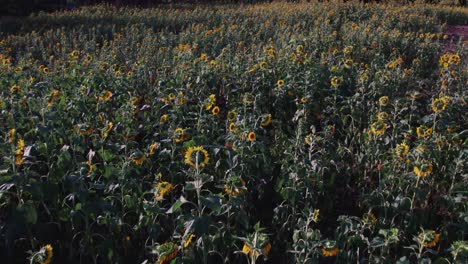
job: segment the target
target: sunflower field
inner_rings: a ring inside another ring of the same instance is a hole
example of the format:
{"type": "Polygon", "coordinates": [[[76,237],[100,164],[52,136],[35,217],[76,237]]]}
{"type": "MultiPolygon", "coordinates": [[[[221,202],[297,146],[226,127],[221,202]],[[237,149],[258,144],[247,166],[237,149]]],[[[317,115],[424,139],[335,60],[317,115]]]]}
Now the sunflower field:
{"type": "Polygon", "coordinates": [[[25,18],[0,19],[0,258],[8,263],[310,263],[468,263],[467,116],[468,53],[465,40],[443,33],[448,25],[468,25],[468,8],[425,4],[373,4],[332,2],[266,3],[253,5],[215,4],[170,4],[147,8],[100,5],[50,13],[37,13],[25,18]]]}

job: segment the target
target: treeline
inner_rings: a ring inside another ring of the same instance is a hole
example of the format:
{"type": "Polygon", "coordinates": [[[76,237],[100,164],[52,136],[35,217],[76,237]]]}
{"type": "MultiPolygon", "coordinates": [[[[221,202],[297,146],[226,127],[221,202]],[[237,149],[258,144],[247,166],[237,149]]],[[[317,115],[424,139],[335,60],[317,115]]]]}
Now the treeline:
{"type": "MultiPolygon", "coordinates": [[[[0,16],[23,16],[28,15],[33,12],[44,11],[50,11],[76,8],[80,6],[106,3],[117,6],[124,6],[128,5],[141,6],[145,6],[147,7],[160,4],[177,3],[206,3],[210,2],[225,3],[235,3],[244,4],[266,2],[271,2],[274,0],[0,0],[0,16]]],[[[385,0],[359,0],[362,2],[388,2],[385,0]]],[[[461,6],[466,6],[467,0],[457,0],[461,6]]],[[[428,3],[437,3],[442,0],[424,0],[428,3]]],[[[399,0],[404,3],[411,3],[416,0],[399,0]]],[[[299,2],[303,0],[285,0],[289,2],[299,2]]],[[[328,0],[317,0],[321,2],[328,0]]],[[[308,2],[315,0],[305,0],[308,2]]],[[[347,0],[342,0],[346,2],[347,0]]]]}

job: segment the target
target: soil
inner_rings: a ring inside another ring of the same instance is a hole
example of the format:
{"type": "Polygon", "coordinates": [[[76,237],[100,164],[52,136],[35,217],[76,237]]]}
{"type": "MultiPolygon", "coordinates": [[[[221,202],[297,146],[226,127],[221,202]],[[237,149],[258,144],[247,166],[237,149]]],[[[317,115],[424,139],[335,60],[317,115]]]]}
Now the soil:
{"type": "Polygon", "coordinates": [[[455,52],[456,46],[458,42],[458,41],[462,41],[465,45],[468,41],[468,25],[448,25],[446,29],[444,33],[444,34],[448,35],[448,39],[444,41],[445,46],[444,51],[450,51],[455,52]]]}

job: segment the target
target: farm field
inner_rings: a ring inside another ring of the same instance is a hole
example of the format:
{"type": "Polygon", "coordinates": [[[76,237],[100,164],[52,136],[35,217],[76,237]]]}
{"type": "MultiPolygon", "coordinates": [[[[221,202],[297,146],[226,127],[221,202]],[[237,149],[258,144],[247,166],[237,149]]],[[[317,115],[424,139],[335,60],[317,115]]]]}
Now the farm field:
{"type": "Polygon", "coordinates": [[[241,6],[232,4],[170,4],[147,8],[99,5],[49,13],[36,13],[26,18],[0,19],[0,258],[8,263],[340,263],[468,263],[467,158],[467,57],[466,40],[446,31],[451,25],[468,26],[468,8],[425,4],[373,4],[332,2],[319,3],[267,3],[241,6]]]}

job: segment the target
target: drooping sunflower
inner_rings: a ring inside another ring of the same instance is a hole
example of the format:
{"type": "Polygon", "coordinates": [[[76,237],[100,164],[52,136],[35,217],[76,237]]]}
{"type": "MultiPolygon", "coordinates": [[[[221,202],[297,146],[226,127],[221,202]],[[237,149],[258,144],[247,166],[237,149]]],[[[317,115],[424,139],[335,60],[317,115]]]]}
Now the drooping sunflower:
{"type": "Polygon", "coordinates": [[[237,118],[237,113],[234,111],[229,111],[227,115],[227,117],[228,121],[232,122],[236,120],[237,118]]]}
{"type": "Polygon", "coordinates": [[[402,143],[397,145],[395,149],[395,154],[401,159],[407,155],[409,151],[409,146],[404,142],[402,143]]]}
{"type": "Polygon", "coordinates": [[[314,134],[307,134],[309,135],[305,136],[305,140],[304,138],[306,144],[310,146],[315,140],[317,136],[314,134]]]}
{"type": "Polygon", "coordinates": [[[8,138],[9,138],[8,142],[11,143],[15,140],[14,139],[16,133],[16,129],[13,128],[13,130],[12,128],[9,132],[9,134],[8,138]]]}
{"type": "Polygon", "coordinates": [[[248,133],[247,139],[252,142],[255,141],[256,137],[256,133],[252,131],[248,133]]]}
{"type": "Polygon", "coordinates": [[[227,195],[232,196],[237,196],[245,192],[245,187],[246,183],[242,178],[238,177],[230,177],[227,181],[225,185],[225,191],[227,195]]]}
{"type": "Polygon", "coordinates": [[[185,163],[191,166],[196,168],[200,167],[204,167],[208,164],[209,160],[209,155],[207,151],[202,147],[204,146],[197,146],[193,147],[189,147],[185,154],[185,163]]]}
{"type": "Polygon", "coordinates": [[[413,170],[414,174],[418,177],[422,177],[422,178],[426,177],[431,174],[433,170],[433,166],[432,163],[426,161],[422,161],[418,166],[414,166],[413,170]]]}
{"type": "Polygon", "coordinates": [[[101,101],[108,101],[113,95],[111,91],[107,90],[106,90],[104,94],[100,96],[99,96],[98,100],[101,101]]]}
{"type": "Polygon", "coordinates": [[[432,132],[433,132],[432,128],[429,128],[423,125],[417,127],[416,131],[418,138],[421,138],[426,139],[431,136],[432,132]]]}
{"type": "Polygon", "coordinates": [[[184,141],[186,139],[186,135],[185,134],[184,129],[180,128],[176,128],[174,132],[174,139],[176,143],[178,143],[184,141]]]}
{"type": "Polygon", "coordinates": [[[440,234],[439,234],[432,230],[425,230],[417,235],[420,240],[420,243],[425,247],[431,248],[436,246],[440,239],[440,234]]]}
{"type": "Polygon", "coordinates": [[[371,131],[373,134],[378,136],[383,134],[386,130],[387,126],[386,123],[381,120],[379,120],[371,124],[371,131]]]}
{"type": "Polygon", "coordinates": [[[236,131],[237,129],[237,125],[236,127],[235,123],[230,123],[228,128],[230,132],[236,131]]]}
{"type": "Polygon", "coordinates": [[[170,242],[166,242],[158,247],[157,251],[159,255],[158,262],[158,264],[167,264],[171,262],[177,255],[179,248],[174,243],[170,242]]]}
{"type": "Polygon", "coordinates": [[[150,145],[149,150],[149,155],[153,155],[155,151],[158,146],[158,144],[156,143],[152,143],[154,144],[150,145]]]}
{"type": "Polygon", "coordinates": [[[195,239],[195,235],[194,234],[190,234],[186,240],[185,241],[183,247],[186,248],[190,246],[192,243],[194,237],[195,239]]]}
{"type": "Polygon", "coordinates": [[[438,98],[432,101],[432,110],[436,113],[440,113],[444,110],[445,110],[447,106],[448,106],[450,102],[450,98],[448,96],[444,96],[439,98],[438,98]]]}
{"type": "Polygon", "coordinates": [[[36,255],[36,258],[33,259],[41,264],[49,264],[52,262],[53,254],[53,248],[49,243],[41,248],[38,255],[36,255]]]}
{"type": "Polygon", "coordinates": [[[215,105],[216,101],[216,96],[215,94],[211,94],[207,100],[205,100],[205,109],[207,110],[211,110],[211,108],[215,105]]]}
{"type": "Polygon", "coordinates": [[[389,113],[383,112],[379,112],[377,116],[378,120],[384,121],[388,120],[389,115],[387,114],[389,113]]]}
{"type": "Polygon", "coordinates": [[[25,143],[23,139],[19,139],[17,143],[17,149],[15,153],[15,164],[17,165],[21,165],[23,162],[23,158],[25,146],[25,143]]]}
{"type": "Polygon", "coordinates": [[[266,127],[270,125],[272,120],[272,115],[270,114],[265,114],[267,115],[263,115],[262,118],[261,125],[262,127],[266,127]]]}
{"type": "MultiPolygon", "coordinates": [[[[256,245],[254,245],[250,242],[245,242],[241,251],[245,254],[250,256],[254,255],[257,259],[260,255],[268,256],[272,246],[270,242],[268,241],[268,237],[264,234],[260,233],[260,234],[257,233],[256,245]]],[[[248,240],[252,241],[254,240],[251,234],[249,237],[250,239],[248,240]]]]}
{"type": "Polygon", "coordinates": [[[322,249],[321,250],[323,256],[328,257],[336,256],[339,252],[339,250],[336,245],[336,241],[326,241],[322,249]]]}
{"type": "Polygon", "coordinates": [[[171,183],[164,181],[160,182],[155,185],[155,200],[158,201],[162,201],[164,197],[165,196],[173,189],[173,185],[171,183]]]}
{"type": "Polygon", "coordinates": [[[52,107],[55,100],[63,95],[62,94],[62,93],[55,89],[53,89],[53,90],[50,96],[49,95],[48,103],[48,107],[52,107]]]}
{"type": "Polygon", "coordinates": [[[319,218],[320,212],[320,210],[319,209],[315,209],[313,214],[312,217],[312,221],[316,223],[317,223],[319,218]]]}
{"type": "Polygon", "coordinates": [[[139,151],[135,153],[132,158],[132,162],[137,165],[141,166],[144,162],[146,160],[146,156],[141,152],[139,151]]]}
{"type": "Polygon", "coordinates": [[[387,96],[383,96],[381,97],[380,97],[378,101],[379,101],[380,106],[383,106],[384,107],[388,105],[389,103],[389,97],[387,96]]]}
{"type": "Polygon", "coordinates": [[[168,116],[167,114],[163,114],[160,118],[160,124],[163,125],[167,124],[168,120],[168,116]]]}
{"type": "Polygon", "coordinates": [[[333,88],[338,88],[341,84],[343,82],[343,78],[342,77],[334,76],[330,79],[330,83],[333,88]]]}
{"type": "Polygon", "coordinates": [[[113,123],[112,122],[108,122],[108,123],[102,132],[102,137],[103,139],[107,138],[113,127],[113,123]]]}

